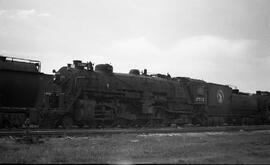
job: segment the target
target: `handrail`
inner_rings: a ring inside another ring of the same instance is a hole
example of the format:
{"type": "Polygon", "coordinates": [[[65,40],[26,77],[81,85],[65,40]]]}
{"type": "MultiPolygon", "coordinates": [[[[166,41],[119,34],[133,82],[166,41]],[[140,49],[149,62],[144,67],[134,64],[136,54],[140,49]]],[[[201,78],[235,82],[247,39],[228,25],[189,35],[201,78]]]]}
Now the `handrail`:
{"type": "Polygon", "coordinates": [[[25,62],[27,63],[38,64],[36,65],[39,72],[41,71],[41,62],[37,60],[27,59],[14,57],[8,56],[4,56],[0,54],[0,60],[5,61],[7,60],[13,62],[13,61],[20,62],[25,62]]]}

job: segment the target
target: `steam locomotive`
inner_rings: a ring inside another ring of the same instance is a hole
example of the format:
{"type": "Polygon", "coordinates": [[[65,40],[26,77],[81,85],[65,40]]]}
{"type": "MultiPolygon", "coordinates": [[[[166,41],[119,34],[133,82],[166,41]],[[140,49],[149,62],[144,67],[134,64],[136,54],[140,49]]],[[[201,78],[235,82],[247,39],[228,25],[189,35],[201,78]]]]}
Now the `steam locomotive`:
{"type": "Polygon", "coordinates": [[[107,126],[114,127],[119,126],[123,127],[166,126],[173,124],[181,125],[186,124],[213,125],[232,124],[268,124],[270,121],[270,92],[264,91],[258,91],[254,94],[244,93],[225,85],[210,83],[200,80],[183,77],[171,77],[170,75],[156,74],[148,74],[146,69],[142,73],[137,69],[131,69],[129,73],[114,73],[112,65],[106,64],[99,64],[94,67],[91,62],[84,63],[78,60],[73,60],[73,65],[69,64],[61,68],[52,75],[42,74],[39,70],[40,62],[35,61],[19,62],[2,57],[0,65],[0,71],[1,77],[0,88],[1,100],[0,104],[1,116],[0,122],[2,126],[8,125],[20,125],[24,119],[30,118],[31,123],[43,127],[55,127],[62,126],[66,128],[76,125],[81,127],[86,125],[90,127],[107,126]],[[13,116],[22,116],[17,118],[13,116]]]}

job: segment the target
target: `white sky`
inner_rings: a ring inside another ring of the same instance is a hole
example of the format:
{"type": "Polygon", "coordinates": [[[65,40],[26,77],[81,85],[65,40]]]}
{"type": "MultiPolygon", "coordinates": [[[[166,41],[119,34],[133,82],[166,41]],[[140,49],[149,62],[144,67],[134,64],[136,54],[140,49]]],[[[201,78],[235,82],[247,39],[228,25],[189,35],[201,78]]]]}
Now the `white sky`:
{"type": "Polygon", "coordinates": [[[236,85],[243,92],[254,92],[258,90],[270,90],[270,0],[264,0],[0,0],[0,54],[11,56],[40,60],[42,64],[42,72],[51,73],[52,69],[58,69],[76,59],[97,63],[112,63],[115,72],[128,73],[130,69],[135,68],[142,70],[146,67],[150,73],[169,73],[173,76],[182,76],[202,79],[208,82],[236,85]]]}

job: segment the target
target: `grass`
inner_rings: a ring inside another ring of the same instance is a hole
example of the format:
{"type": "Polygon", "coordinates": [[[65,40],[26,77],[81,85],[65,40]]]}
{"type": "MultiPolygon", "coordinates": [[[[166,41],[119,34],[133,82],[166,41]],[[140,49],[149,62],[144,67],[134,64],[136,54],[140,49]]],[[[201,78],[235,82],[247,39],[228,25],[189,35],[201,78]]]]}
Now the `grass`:
{"type": "Polygon", "coordinates": [[[41,144],[24,144],[18,143],[12,139],[8,138],[4,138],[0,139],[0,163],[103,163],[122,164],[145,163],[218,163],[239,163],[243,164],[250,163],[259,163],[270,164],[270,131],[258,131],[256,132],[215,133],[196,133],[166,134],[142,134],[138,135],[134,134],[122,134],[107,136],[75,137],[52,138],[44,139],[45,143],[41,144]]]}

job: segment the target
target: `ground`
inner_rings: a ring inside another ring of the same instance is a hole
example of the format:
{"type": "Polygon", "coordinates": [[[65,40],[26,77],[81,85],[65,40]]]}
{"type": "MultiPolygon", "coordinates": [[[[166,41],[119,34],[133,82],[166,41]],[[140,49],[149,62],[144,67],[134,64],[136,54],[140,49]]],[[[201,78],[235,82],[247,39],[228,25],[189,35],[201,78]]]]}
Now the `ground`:
{"type": "Polygon", "coordinates": [[[0,163],[105,163],[116,164],[161,163],[205,163],[209,164],[213,163],[238,164],[270,164],[270,131],[256,131],[250,132],[240,131],[238,132],[187,133],[167,134],[131,134],[99,135],[84,137],[74,137],[46,138],[42,139],[45,143],[37,144],[23,144],[18,142],[12,137],[0,138],[0,163]]]}

